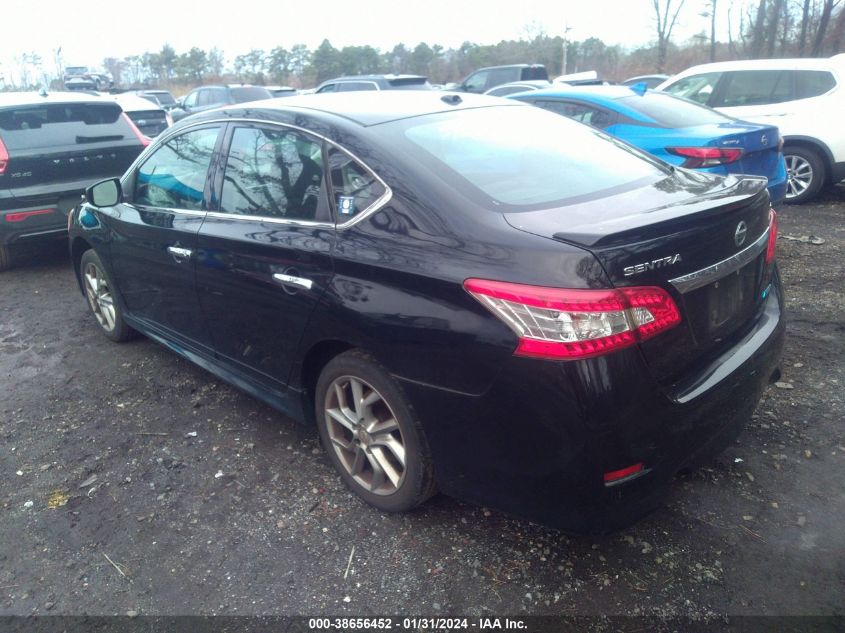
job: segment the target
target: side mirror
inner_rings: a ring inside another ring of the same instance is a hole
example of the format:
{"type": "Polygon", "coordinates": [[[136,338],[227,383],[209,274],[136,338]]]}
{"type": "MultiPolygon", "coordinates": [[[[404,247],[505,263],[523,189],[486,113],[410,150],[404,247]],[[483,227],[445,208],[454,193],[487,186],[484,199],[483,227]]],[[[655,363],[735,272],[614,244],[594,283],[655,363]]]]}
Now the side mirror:
{"type": "Polygon", "coordinates": [[[122,195],[120,180],[115,178],[99,182],[87,188],[85,192],[85,198],[91,205],[97,208],[108,207],[114,206],[120,202],[122,195]]]}

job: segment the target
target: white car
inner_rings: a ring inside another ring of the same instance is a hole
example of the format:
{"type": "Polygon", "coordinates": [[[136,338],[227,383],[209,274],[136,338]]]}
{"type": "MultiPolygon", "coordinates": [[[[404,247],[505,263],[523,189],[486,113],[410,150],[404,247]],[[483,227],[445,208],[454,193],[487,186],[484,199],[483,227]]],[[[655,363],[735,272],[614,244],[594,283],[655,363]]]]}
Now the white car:
{"type": "Polygon", "coordinates": [[[168,128],[173,122],[172,116],[160,106],[144,98],[132,93],[124,93],[111,95],[104,94],[118,103],[127,115],[145,136],[153,138],[168,128]]]}
{"type": "Polygon", "coordinates": [[[829,58],[777,59],[720,62],[692,67],[666,80],[657,89],[707,105],[736,118],[778,127],[784,140],[784,154],[788,173],[787,202],[798,204],[809,201],[827,184],[834,184],[845,178],[845,127],[842,123],[842,114],[845,110],[845,53],[829,58]]]}

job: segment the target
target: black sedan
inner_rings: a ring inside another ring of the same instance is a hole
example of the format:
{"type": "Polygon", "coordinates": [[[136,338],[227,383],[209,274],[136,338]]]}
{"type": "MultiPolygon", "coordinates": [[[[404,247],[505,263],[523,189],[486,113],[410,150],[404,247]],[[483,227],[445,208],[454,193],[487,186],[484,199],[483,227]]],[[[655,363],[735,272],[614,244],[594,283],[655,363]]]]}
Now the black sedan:
{"type": "Polygon", "coordinates": [[[533,107],[475,95],[406,93],[319,95],[250,103],[198,115],[158,137],[122,177],[94,185],[71,217],[71,253],[81,288],[102,332],[116,342],[141,332],[297,420],[316,425],[331,460],[350,489],[384,511],[408,511],[439,491],[575,531],[606,531],[628,524],[657,506],[676,472],[707,459],[734,439],[777,370],[784,334],[782,289],[774,259],[777,224],[763,178],[707,175],[668,166],[596,130],[533,107]]]}

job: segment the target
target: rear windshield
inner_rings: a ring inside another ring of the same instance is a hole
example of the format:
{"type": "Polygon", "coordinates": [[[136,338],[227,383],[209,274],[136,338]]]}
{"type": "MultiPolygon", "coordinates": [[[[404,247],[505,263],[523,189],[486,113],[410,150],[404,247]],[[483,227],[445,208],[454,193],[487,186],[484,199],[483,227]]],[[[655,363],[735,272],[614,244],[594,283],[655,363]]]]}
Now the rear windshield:
{"type": "Polygon", "coordinates": [[[663,127],[672,128],[690,127],[700,125],[725,123],[734,120],[729,117],[707,107],[682,99],[658,92],[647,92],[641,96],[637,95],[619,98],[618,103],[628,107],[652,119],[663,127]]]}
{"type": "Polygon", "coordinates": [[[176,103],[175,98],[168,92],[165,91],[161,92],[156,92],[146,93],[156,98],[160,104],[165,105],[172,105],[176,103]]]}
{"type": "Polygon", "coordinates": [[[133,133],[124,119],[120,117],[122,111],[119,105],[113,103],[91,104],[82,103],[62,104],[49,103],[24,106],[0,110],[0,134],[8,149],[34,148],[116,141],[131,138],[133,133]]]}
{"type": "Polygon", "coordinates": [[[240,87],[231,89],[231,94],[235,103],[241,103],[272,98],[272,94],[265,88],[259,87],[240,87]]]}
{"type": "Polygon", "coordinates": [[[404,154],[421,162],[442,179],[479,204],[501,211],[517,211],[564,205],[621,192],[665,178],[666,173],[660,164],[629,146],[595,129],[538,108],[517,106],[502,106],[443,113],[387,124],[402,131],[397,143],[406,145],[404,154]]]}
{"type": "Polygon", "coordinates": [[[419,78],[402,78],[389,80],[389,83],[392,89],[403,90],[431,90],[432,88],[426,78],[421,77],[419,78]]]}

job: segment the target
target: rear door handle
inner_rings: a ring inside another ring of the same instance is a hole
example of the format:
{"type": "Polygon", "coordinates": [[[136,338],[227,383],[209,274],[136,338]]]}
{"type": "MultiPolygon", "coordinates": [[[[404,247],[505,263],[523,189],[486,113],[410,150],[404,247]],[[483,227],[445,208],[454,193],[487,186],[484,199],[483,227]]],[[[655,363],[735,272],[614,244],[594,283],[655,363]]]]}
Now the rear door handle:
{"type": "Polygon", "coordinates": [[[300,277],[280,273],[276,273],[272,275],[274,280],[286,286],[296,286],[307,290],[311,289],[313,284],[312,280],[300,277]]]}
{"type": "Polygon", "coordinates": [[[188,260],[192,256],[193,252],[191,249],[184,248],[176,246],[168,246],[167,250],[174,258],[178,263],[182,263],[188,260]]]}

